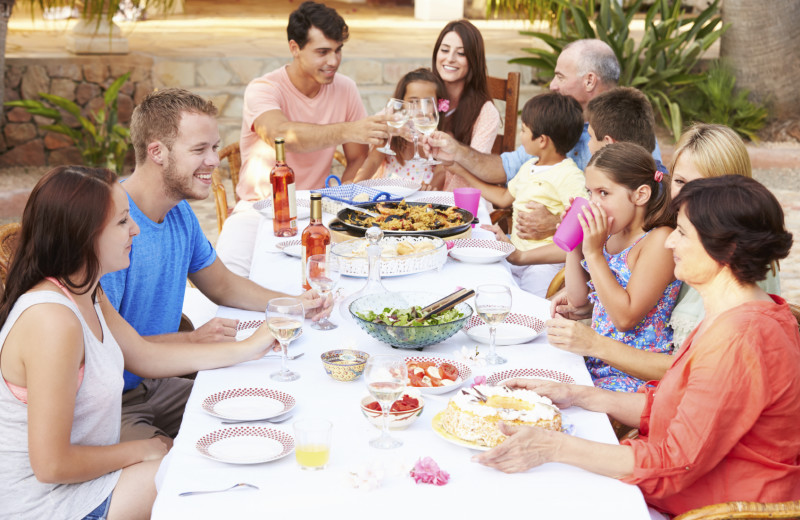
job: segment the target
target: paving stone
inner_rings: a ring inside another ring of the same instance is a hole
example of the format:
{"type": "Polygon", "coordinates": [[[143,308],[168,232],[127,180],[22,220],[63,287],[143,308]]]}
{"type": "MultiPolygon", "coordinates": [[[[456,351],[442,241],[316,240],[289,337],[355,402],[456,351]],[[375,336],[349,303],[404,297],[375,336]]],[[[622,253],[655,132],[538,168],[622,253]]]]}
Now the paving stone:
{"type": "Polygon", "coordinates": [[[195,65],[193,62],[179,61],[163,61],[155,64],[154,69],[154,84],[159,87],[182,87],[189,88],[197,86],[195,79],[195,65]]]}
{"type": "Polygon", "coordinates": [[[253,79],[262,75],[262,67],[265,63],[261,60],[232,59],[227,62],[228,66],[234,73],[232,84],[241,85],[246,85],[253,79]]]}
{"type": "Polygon", "coordinates": [[[214,87],[225,86],[229,84],[234,75],[227,69],[223,60],[206,60],[197,66],[198,86],[210,86],[214,87]]]}
{"type": "Polygon", "coordinates": [[[50,81],[45,68],[39,65],[29,65],[22,77],[20,89],[21,89],[21,95],[23,99],[30,99],[39,100],[39,93],[45,93],[49,91],[49,87],[50,81]]]}
{"type": "Polygon", "coordinates": [[[242,117],[243,102],[243,98],[240,96],[231,96],[228,100],[224,108],[221,112],[222,117],[238,118],[242,117]]]}
{"type": "Polygon", "coordinates": [[[73,143],[72,139],[66,135],[54,132],[47,132],[44,137],[44,145],[47,150],[55,150],[65,148],[72,145],[73,143]]]}
{"type": "Polygon", "coordinates": [[[17,123],[30,122],[33,116],[25,109],[21,107],[16,107],[9,109],[11,110],[6,109],[6,115],[9,122],[17,123]]]}
{"type": "Polygon", "coordinates": [[[62,64],[51,64],[47,65],[47,71],[51,78],[62,78],[80,82],[83,78],[81,67],[75,63],[64,63],[62,64]]]}
{"type": "Polygon", "coordinates": [[[72,146],[52,151],[49,155],[49,164],[52,166],[81,164],[83,163],[83,159],[79,151],[76,147],[72,146]]]}
{"type": "Polygon", "coordinates": [[[56,78],[51,81],[50,94],[52,94],[64,98],[71,101],[75,101],[76,84],[72,79],[56,78]]]}
{"type": "Polygon", "coordinates": [[[120,94],[117,101],[118,115],[118,121],[121,123],[126,124],[130,123],[131,117],[134,107],[134,103],[132,98],[128,95],[124,94],[120,94]]]}
{"type": "Polygon", "coordinates": [[[109,76],[109,68],[108,64],[102,61],[95,61],[83,65],[83,71],[84,79],[88,82],[102,84],[109,76]]]}
{"type": "Polygon", "coordinates": [[[136,83],[135,91],[133,97],[134,104],[137,105],[141,103],[147,95],[153,91],[153,84],[151,80],[144,80],[136,83]]]}
{"type": "Polygon", "coordinates": [[[338,72],[343,74],[354,80],[359,86],[364,85],[378,85],[383,84],[383,67],[381,62],[377,60],[359,59],[345,61],[340,66],[338,72]]]}
{"type": "Polygon", "coordinates": [[[75,100],[77,104],[83,106],[90,100],[100,95],[101,89],[99,85],[92,83],[82,83],[76,87],[75,100]]]}
{"type": "Polygon", "coordinates": [[[214,104],[218,111],[218,114],[220,114],[224,111],[230,97],[230,95],[224,93],[215,94],[206,96],[206,99],[214,104]]]}
{"type": "Polygon", "coordinates": [[[4,154],[0,156],[0,167],[7,166],[46,166],[44,148],[42,140],[36,139],[28,142],[19,146],[14,147],[4,154]]]}
{"type": "Polygon", "coordinates": [[[23,68],[18,66],[9,66],[11,67],[6,67],[6,71],[4,77],[4,84],[6,88],[19,88],[23,74],[23,68]]]}
{"type": "Polygon", "coordinates": [[[406,60],[402,61],[385,61],[383,65],[383,83],[393,86],[397,85],[404,75],[413,70],[424,67],[429,66],[429,62],[422,60],[406,60]]]}
{"type": "Polygon", "coordinates": [[[6,124],[3,131],[7,147],[14,147],[29,141],[37,136],[37,131],[36,126],[32,123],[19,123],[15,124],[6,124]]]}

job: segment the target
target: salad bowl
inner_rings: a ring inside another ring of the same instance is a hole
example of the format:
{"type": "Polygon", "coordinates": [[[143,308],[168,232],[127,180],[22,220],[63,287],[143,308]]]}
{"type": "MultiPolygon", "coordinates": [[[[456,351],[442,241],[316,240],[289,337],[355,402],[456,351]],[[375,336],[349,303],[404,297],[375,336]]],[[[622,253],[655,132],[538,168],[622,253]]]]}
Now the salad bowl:
{"type": "Polygon", "coordinates": [[[421,350],[426,346],[432,345],[448,339],[460,330],[473,313],[472,307],[466,303],[461,303],[452,309],[436,315],[422,322],[419,321],[414,309],[423,307],[442,298],[442,295],[424,292],[400,292],[398,293],[381,293],[365,295],[353,301],[349,308],[352,317],[363,330],[375,338],[396,348],[421,350]]]}

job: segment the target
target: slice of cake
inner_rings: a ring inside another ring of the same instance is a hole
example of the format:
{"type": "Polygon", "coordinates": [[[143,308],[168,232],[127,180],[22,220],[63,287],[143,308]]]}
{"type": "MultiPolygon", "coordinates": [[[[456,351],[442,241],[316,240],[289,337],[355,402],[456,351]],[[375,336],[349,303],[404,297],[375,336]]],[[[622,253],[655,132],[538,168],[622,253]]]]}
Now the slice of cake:
{"type": "Polygon", "coordinates": [[[541,396],[532,390],[515,389],[499,386],[479,385],[473,388],[460,390],[449,402],[441,418],[441,427],[447,432],[463,440],[484,446],[493,447],[504,441],[506,437],[499,429],[498,425],[500,421],[517,426],[535,426],[557,431],[561,430],[561,413],[549,398],[541,396]]]}

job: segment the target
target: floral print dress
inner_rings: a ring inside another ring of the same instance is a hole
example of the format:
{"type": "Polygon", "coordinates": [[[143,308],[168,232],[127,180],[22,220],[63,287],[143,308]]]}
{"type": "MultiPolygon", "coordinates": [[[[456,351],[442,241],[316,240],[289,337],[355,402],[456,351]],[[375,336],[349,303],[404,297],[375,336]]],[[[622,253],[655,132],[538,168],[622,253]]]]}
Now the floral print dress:
{"type": "MultiPolygon", "coordinates": [[[[594,305],[592,320],[592,327],[597,333],[624,343],[638,349],[661,353],[671,352],[672,329],[667,326],[681,286],[680,280],[675,280],[667,286],[658,302],[637,325],[626,331],[617,330],[599,298],[591,281],[587,283],[590,289],[589,299],[594,305]]],[[[596,387],[615,391],[636,392],[645,382],[617,369],[594,357],[586,357],[586,364],[596,387]]],[[[627,258],[631,249],[649,233],[649,231],[637,239],[632,245],[616,255],[609,254],[604,245],[603,254],[618,283],[625,289],[632,273],[627,264],[627,258]]],[[[581,263],[588,273],[588,267],[584,259],[581,263]]]]}

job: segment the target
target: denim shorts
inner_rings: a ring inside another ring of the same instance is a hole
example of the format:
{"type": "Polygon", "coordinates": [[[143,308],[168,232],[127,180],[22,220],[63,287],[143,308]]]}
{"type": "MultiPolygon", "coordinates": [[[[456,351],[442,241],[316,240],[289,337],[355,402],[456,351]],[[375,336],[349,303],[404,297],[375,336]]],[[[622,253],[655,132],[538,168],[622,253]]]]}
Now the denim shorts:
{"type": "Polygon", "coordinates": [[[110,494],[100,505],[87,515],[85,516],[83,520],[106,520],[110,506],[111,498],[110,494]]]}

